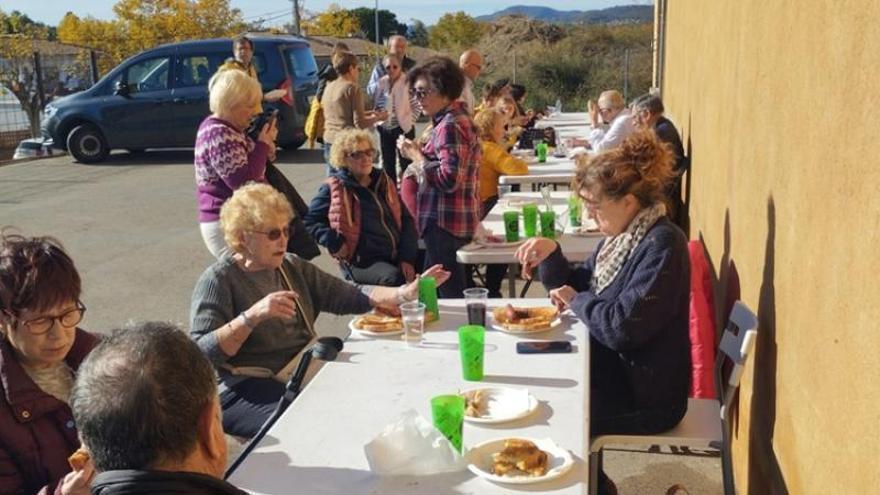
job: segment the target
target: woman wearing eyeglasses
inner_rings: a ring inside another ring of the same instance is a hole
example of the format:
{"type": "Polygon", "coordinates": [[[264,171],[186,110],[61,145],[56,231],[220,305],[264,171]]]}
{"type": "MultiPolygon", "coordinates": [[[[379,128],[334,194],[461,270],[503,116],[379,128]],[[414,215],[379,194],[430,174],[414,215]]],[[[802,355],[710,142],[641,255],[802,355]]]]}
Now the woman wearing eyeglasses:
{"type": "Polygon", "coordinates": [[[321,186],[312,201],[304,222],[309,233],[339,261],[345,277],[357,283],[387,286],[398,286],[415,279],[415,262],[418,248],[417,236],[412,218],[402,203],[395,184],[383,170],[373,167],[372,159],[376,152],[372,137],[368,132],[360,130],[347,130],[338,134],[331,150],[331,163],[335,169],[332,175],[321,186]]]}
{"type": "MultiPolygon", "coordinates": [[[[597,155],[578,165],[572,188],[579,196],[605,238],[591,257],[575,269],[565,258],[558,243],[548,239],[532,239],[521,245],[515,254],[527,276],[535,266],[552,300],[559,309],[571,309],[589,328],[591,371],[590,431],[592,435],[621,434],[656,434],[673,428],[686,413],[691,369],[689,332],[690,267],[686,235],[666,218],[664,191],[672,176],[670,151],[653,133],[641,131],[624,140],[618,148],[597,155]]],[[[616,493],[616,489],[600,468],[599,494],[616,493]]]]}
{"type": "Polygon", "coordinates": [[[478,175],[480,155],[480,144],[472,121],[462,101],[457,101],[464,85],[464,76],[456,63],[446,57],[432,57],[409,71],[407,77],[411,92],[431,120],[432,130],[423,146],[407,139],[401,139],[399,146],[402,154],[414,161],[407,169],[419,184],[417,198],[418,230],[426,244],[425,265],[441,264],[452,273],[449,283],[438,291],[440,296],[446,298],[461,298],[466,283],[464,268],[457,260],[456,251],[471,241],[479,223],[481,207],[478,192],[478,175]]]}
{"type": "MultiPolygon", "coordinates": [[[[313,322],[321,312],[340,314],[360,314],[377,306],[393,312],[399,303],[416,299],[418,294],[416,281],[399,287],[359,286],[348,283],[285,251],[288,239],[288,228],[293,212],[285,197],[270,186],[263,184],[248,184],[237,190],[221,210],[220,219],[226,241],[235,253],[218,260],[202,274],[194,289],[191,308],[191,336],[217,368],[224,429],[230,435],[251,438],[271,414],[283,392],[291,360],[315,337],[313,322]]],[[[450,276],[439,266],[425,271],[441,284],[450,276]]]]}
{"type": "Polygon", "coordinates": [[[30,238],[4,233],[0,247],[0,372],[0,493],[46,493],[87,494],[94,469],[89,461],[82,470],[72,472],[67,459],[80,445],[68,402],[76,371],[97,342],[96,336],[77,328],[86,309],[80,301],[81,281],[73,262],[56,240],[44,237],[30,238]]]}
{"type": "MultiPolygon", "coordinates": [[[[397,185],[397,160],[399,154],[396,145],[398,138],[402,135],[409,139],[415,139],[415,131],[413,123],[413,116],[405,76],[399,56],[389,54],[384,57],[382,61],[386,74],[380,78],[373,98],[375,107],[387,111],[388,118],[377,126],[380,140],[383,168],[393,182],[397,185]]],[[[410,162],[405,156],[399,155],[401,172],[405,171],[410,162]]]]}

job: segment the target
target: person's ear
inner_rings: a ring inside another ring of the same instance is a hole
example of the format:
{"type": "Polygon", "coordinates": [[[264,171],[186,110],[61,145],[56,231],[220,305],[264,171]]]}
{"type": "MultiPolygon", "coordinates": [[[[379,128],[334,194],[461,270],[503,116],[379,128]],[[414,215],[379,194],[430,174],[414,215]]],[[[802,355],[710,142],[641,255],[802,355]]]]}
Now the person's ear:
{"type": "Polygon", "coordinates": [[[205,458],[214,468],[218,477],[222,477],[226,467],[227,447],[225,435],[223,429],[221,415],[221,411],[218,398],[214,398],[207,404],[203,408],[199,417],[198,426],[198,444],[205,458]]]}

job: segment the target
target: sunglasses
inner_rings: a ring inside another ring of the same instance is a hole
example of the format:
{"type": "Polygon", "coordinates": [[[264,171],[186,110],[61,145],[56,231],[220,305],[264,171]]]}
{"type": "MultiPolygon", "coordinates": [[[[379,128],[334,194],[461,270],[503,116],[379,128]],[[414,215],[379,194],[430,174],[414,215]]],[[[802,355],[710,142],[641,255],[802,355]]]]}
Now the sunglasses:
{"type": "Polygon", "coordinates": [[[266,235],[269,241],[275,241],[279,239],[282,235],[286,237],[290,237],[290,230],[289,226],[282,228],[277,228],[267,231],[250,230],[250,232],[266,235]]]}
{"type": "Polygon", "coordinates": [[[388,65],[384,67],[387,70],[385,71],[389,71],[392,69],[397,69],[400,67],[397,65],[388,65]]]}
{"type": "Polygon", "coordinates": [[[415,87],[410,90],[411,96],[412,96],[418,99],[423,99],[427,97],[427,96],[436,92],[436,90],[432,88],[415,88],[415,87]]]}
{"type": "Polygon", "coordinates": [[[20,320],[19,324],[31,334],[35,336],[43,335],[49,332],[53,327],[56,321],[60,322],[63,327],[70,328],[81,322],[86,308],[81,302],[77,302],[76,307],[65,312],[59,315],[49,316],[44,316],[27,320],[20,320]]]}
{"type": "Polygon", "coordinates": [[[347,153],[346,156],[351,159],[359,160],[364,158],[371,159],[375,156],[375,150],[371,149],[364,150],[360,150],[352,152],[347,153]]]}

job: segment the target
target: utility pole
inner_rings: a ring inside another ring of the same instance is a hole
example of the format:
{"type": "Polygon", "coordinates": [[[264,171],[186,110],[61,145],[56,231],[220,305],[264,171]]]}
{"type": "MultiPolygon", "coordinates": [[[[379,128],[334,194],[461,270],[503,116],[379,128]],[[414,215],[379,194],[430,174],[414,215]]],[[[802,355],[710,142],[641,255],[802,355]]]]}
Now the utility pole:
{"type": "Polygon", "coordinates": [[[292,6],[293,34],[297,35],[297,36],[301,35],[301,31],[299,9],[299,0],[291,0],[292,6]]]}
{"type": "Polygon", "coordinates": [[[375,0],[374,18],[375,26],[375,42],[380,51],[377,55],[377,63],[381,65],[381,40],[379,30],[378,0],[375,0]]]}

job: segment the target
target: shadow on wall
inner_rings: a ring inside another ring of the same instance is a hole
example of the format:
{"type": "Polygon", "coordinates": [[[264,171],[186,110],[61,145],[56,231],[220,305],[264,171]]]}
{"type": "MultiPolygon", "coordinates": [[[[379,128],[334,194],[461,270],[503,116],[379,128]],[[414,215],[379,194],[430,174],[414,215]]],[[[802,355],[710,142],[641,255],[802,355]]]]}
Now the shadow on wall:
{"type": "MultiPolygon", "coordinates": [[[[689,113],[687,128],[687,141],[685,147],[685,155],[688,165],[686,171],[686,177],[684,183],[684,194],[682,211],[679,216],[681,218],[682,228],[690,240],[690,228],[691,224],[690,215],[690,211],[691,189],[693,173],[693,164],[691,130],[691,116],[689,113]]],[[[705,243],[702,244],[705,248],[705,243]]]]}
{"type": "Polygon", "coordinates": [[[767,236],[765,247],[764,269],[758,304],[758,329],[754,360],[754,368],[750,417],[749,448],[749,492],[759,494],[787,494],[788,490],[772,445],[776,422],[777,358],[775,292],[775,241],[776,215],[774,199],[771,195],[767,204],[767,236]]]}

